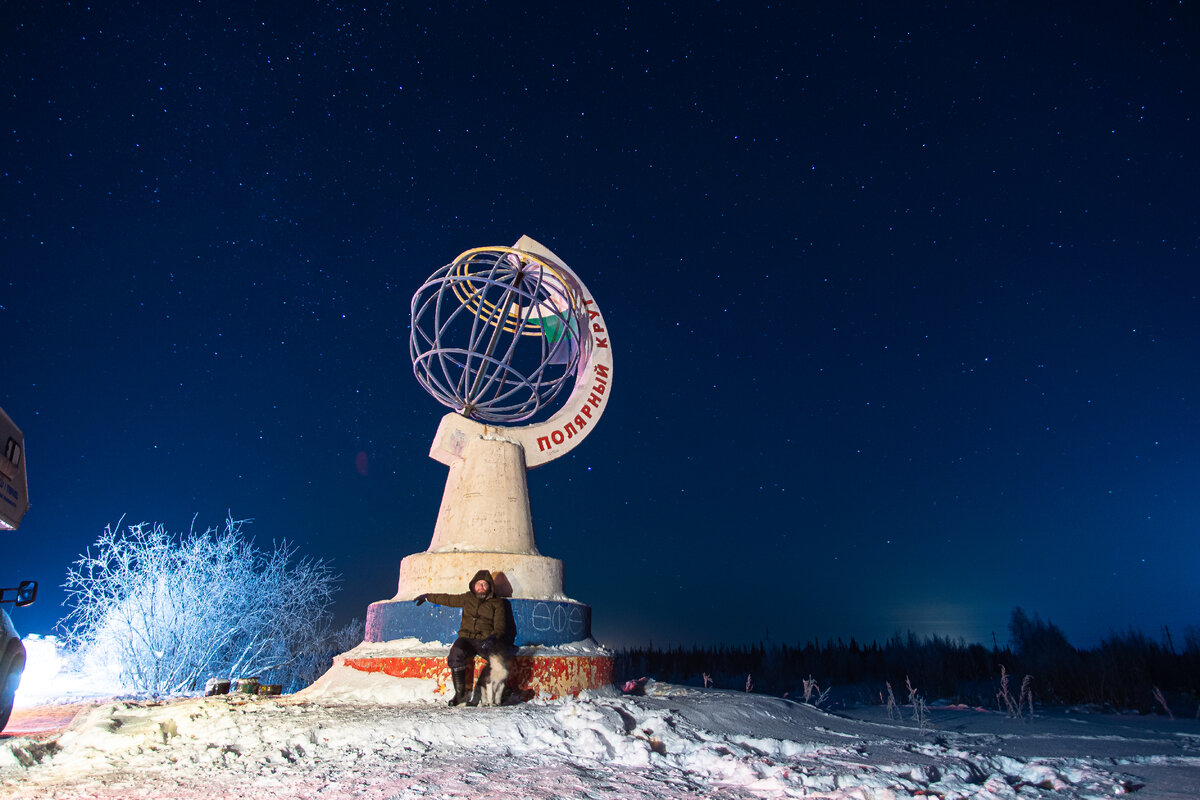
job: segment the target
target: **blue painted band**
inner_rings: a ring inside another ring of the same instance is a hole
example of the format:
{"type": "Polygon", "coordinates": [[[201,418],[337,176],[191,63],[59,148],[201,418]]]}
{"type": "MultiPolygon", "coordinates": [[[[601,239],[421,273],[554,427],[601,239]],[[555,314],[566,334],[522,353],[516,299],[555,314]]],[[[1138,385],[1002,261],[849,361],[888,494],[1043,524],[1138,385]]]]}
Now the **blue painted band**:
{"type": "MultiPolygon", "coordinates": [[[[452,642],[456,639],[461,620],[461,609],[426,603],[418,607],[412,601],[381,601],[370,605],[367,612],[365,641],[376,642],[411,637],[424,641],[452,642]]],[[[514,644],[519,647],[533,645],[555,646],[590,638],[591,608],[581,603],[526,599],[507,599],[507,604],[512,613],[509,623],[516,631],[514,644]]]]}

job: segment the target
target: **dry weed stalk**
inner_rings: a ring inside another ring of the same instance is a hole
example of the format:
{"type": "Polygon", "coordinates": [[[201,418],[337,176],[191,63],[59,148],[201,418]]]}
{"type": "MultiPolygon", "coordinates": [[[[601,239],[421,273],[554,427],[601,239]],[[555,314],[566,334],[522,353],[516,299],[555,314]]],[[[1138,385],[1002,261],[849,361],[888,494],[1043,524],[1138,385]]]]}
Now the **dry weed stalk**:
{"type": "Polygon", "coordinates": [[[1166,700],[1161,690],[1156,685],[1153,689],[1153,696],[1165,710],[1170,720],[1174,721],[1174,716],[1166,701],[1166,700]]]}
{"type": "Polygon", "coordinates": [[[889,720],[900,720],[901,714],[893,690],[889,682],[884,681],[887,691],[886,709],[889,720]]]}
{"type": "Polygon", "coordinates": [[[1023,709],[1028,708],[1029,719],[1033,719],[1032,675],[1027,674],[1022,681],[1018,698],[1014,699],[1009,689],[1009,675],[1004,665],[1000,665],[1001,673],[1000,688],[996,695],[999,710],[1007,712],[1008,717],[1016,719],[1023,719],[1023,709]]]}
{"type": "Polygon", "coordinates": [[[909,699],[913,709],[913,721],[917,723],[919,729],[924,730],[930,726],[928,708],[925,701],[913,686],[908,676],[906,674],[906,685],[909,695],[909,699]]]}
{"type": "Polygon", "coordinates": [[[1032,721],[1034,714],[1033,707],[1032,684],[1033,676],[1028,674],[1023,678],[1017,708],[1019,717],[1021,713],[1021,709],[1023,704],[1028,708],[1029,718],[1032,721]]]}
{"type": "Polygon", "coordinates": [[[1001,664],[1000,690],[997,693],[998,708],[1002,711],[1007,711],[1007,715],[1011,718],[1019,717],[1020,713],[1019,708],[1016,703],[1009,690],[1009,676],[1005,666],[1001,664]]]}

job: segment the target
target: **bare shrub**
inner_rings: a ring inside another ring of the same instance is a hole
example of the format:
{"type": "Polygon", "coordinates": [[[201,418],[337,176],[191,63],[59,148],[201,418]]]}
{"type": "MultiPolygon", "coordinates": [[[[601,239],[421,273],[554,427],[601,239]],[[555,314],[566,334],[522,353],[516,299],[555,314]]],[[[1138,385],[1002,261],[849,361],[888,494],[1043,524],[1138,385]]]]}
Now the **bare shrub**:
{"type": "Polygon", "coordinates": [[[1024,719],[1024,709],[1028,708],[1029,720],[1033,719],[1032,675],[1027,675],[1023,678],[1018,697],[1014,699],[1009,689],[1009,677],[1005,665],[1001,664],[1000,688],[996,695],[999,709],[1006,712],[1009,717],[1015,719],[1024,719]]]}
{"type": "Polygon", "coordinates": [[[209,676],[261,676],[263,681],[295,687],[306,656],[328,648],[331,600],[338,580],[325,561],[296,557],[296,548],[285,540],[266,553],[255,547],[242,531],[248,520],[227,519],[223,529],[210,528],[202,533],[169,534],[161,524],[138,523],[121,532],[120,524],[107,526],[94,545],[69,568],[65,586],[71,610],[60,624],[70,645],[90,668],[111,672],[125,687],[157,696],[198,690],[209,676]]]}
{"type": "Polygon", "coordinates": [[[330,668],[334,656],[352,649],[363,641],[365,629],[363,618],[355,617],[343,627],[329,631],[326,636],[303,653],[298,656],[293,666],[289,671],[293,677],[291,685],[298,689],[311,684],[330,668]]]}
{"type": "Polygon", "coordinates": [[[913,720],[917,725],[919,729],[924,730],[931,726],[927,704],[920,694],[913,686],[907,675],[906,677],[906,686],[913,711],[913,720]]]}
{"type": "Polygon", "coordinates": [[[822,690],[817,681],[811,675],[806,679],[802,679],[803,691],[803,698],[804,702],[809,703],[820,709],[823,704],[827,702],[832,687],[822,690]]]}

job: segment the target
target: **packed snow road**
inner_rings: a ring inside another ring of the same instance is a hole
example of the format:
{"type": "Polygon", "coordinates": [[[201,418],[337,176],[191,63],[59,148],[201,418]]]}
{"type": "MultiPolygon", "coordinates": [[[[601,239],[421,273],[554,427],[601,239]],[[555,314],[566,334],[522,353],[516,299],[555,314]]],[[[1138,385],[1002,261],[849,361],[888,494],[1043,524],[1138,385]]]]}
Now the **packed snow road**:
{"type": "Polygon", "coordinates": [[[102,704],[80,715],[58,735],[0,737],[0,796],[18,798],[362,798],[366,800],[401,798],[656,798],[858,798],[1100,798],[1136,790],[1141,797],[1193,797],[1200,775],[1200,724],[1181,720],[1177,730],[1116,723],[1099,718],[1041,718],[1025,723],[982,711],[935,711],[934,730],[919,731],[909,722],[888,722],[881,708],[860,709],[858,719],[830,714],[782,698],[651,684],[646,697],[612,695],[494,708],[450,709],[440,705],[374,705],[297,696],[278,698],[221,697],[102,704]]]}

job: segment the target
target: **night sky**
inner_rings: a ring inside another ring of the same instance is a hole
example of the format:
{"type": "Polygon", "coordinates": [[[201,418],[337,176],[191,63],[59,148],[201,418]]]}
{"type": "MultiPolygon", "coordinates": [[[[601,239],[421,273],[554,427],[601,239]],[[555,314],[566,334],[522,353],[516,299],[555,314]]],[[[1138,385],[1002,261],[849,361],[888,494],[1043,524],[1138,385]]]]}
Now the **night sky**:
{"type": "Polygon", "coordinates": [[[23,632],[52,632],[69,563],[111,522],[159,521],[176,531],[249,516],[260,546],[288,537],[307,555],[330,559],[345,580],[335,612],[342,623],[395,592],[400,558],[428,547],[447,469],[426,456],[443,409],[416,384],[408,355],[409,300],[423,279],[466,249],[534,236],[560,255],[589,286],[608,323],[615,355],[611,404],[593,434],[571,454],[529,474],[538,548],[565,561],[567,594],[593,607],[595,637],[610,645],[880,639],[905,630],[1004,644],[1015,605],[1054,621],[1080,647],[1133,625],[1154,636],[1200,622],[1200,368],[1198,17],[1194,3],[694,3],[348,5],[298,2],[3,3],[0,7],[0,404],[26,433],[32,507],[18,533],[5,535],[0,583],[39,579],[40,601],[14,615],[23,632]]]}

